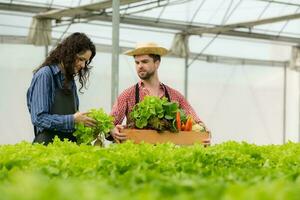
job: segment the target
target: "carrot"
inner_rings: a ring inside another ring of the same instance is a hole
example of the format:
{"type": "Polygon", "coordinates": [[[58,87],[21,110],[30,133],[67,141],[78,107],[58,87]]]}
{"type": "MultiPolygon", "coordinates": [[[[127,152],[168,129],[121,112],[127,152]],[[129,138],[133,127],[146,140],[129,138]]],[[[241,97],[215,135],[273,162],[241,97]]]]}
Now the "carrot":
{"type": "Polygon", "coordinates": [[[180,131],[181,129],[181,122],[180,113],[181,112],[177,111],[176,116],[176,120],[177,130],[180,131]]]}
{"type": "Polygon", "coordinates": [[[181,131],[184,131],[185,129],[185,124],[183,122],[181,125],[181,131]]]}
{"type": "Polygon", "coordinates": [[[184,131],[191,131],[192,129],[193,121],[192,117],[188,117],[185,127],[184,131]]]}

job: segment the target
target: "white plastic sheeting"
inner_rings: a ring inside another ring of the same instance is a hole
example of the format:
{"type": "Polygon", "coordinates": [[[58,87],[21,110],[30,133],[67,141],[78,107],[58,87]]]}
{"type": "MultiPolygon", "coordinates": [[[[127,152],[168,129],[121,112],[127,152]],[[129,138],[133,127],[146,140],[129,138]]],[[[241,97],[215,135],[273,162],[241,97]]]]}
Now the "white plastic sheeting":
{"type": "MultiPolygon", "coordinates": [[[[283,68],[277,67],[271,67],[232,65],[222,65],[197,61],[190,67],[189,74],[190,82],[188,90],[190,102],[201,118],[213,132],[213,143],[218,143],[229,140],[244,141],[259,144],[282,144],[283,130],[283,68]]],[[[31,141],[33,137],[33,131],[26,105],[26,91],[29,86],[32,76],[32,70],[42,62],[44,54],[44,48],[30,45],[12,45],[0,44],[0,59],[5,62],[0,62],[0,85],[1,95],[0,108],[1,112],[0,123],[1,131],[0,144],[15,143],[23,140],[31,141]]],[[[89,109],[103,107],[106,112],[110,112],[110,92],[111,54],[98,53],[92,63],[93,67],[89,87],[81,97],[80,110],[84,111],[89,109]]],[[[297,141],[298,137],[298,80],[297,73],[293,71],[288,71],[288,80],[287,125],[286,129],[287,135],[287,140],[297,141]]],[[[159,71],[160,80],[165,83],[183,92],[184,73],[184,59],[163,58],[159,71]]],[[[121,55],[120,60],[120,83],[119,92],[137,82],[133,58],[121,55]]]]}
{"type": "Polygon", "coordinates": [[[51,23],[52,21],[48,19],[39,19],[34,17],[32,20],[29,31],[28,38],[29,43],[32,44],[39,46],[41,46],[50,45],[52,40],[51,34],[52,26],[51,28],[52,23],[51,23]]]}

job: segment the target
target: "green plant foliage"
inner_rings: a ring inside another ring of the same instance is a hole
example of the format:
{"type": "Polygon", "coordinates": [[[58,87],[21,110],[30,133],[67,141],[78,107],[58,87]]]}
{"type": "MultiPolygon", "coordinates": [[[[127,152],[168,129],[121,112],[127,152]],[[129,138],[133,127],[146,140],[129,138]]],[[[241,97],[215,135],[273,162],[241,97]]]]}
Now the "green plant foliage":
{"type": "MultiPolygon", "coordinates": [[[[155,96],[146,96],[142,101],[135,105],[130,115],[130,119],[134,122],[134,126],[130,128],[146,129],[146,128],[160,131],[169,130],[173,132],[177,131],[175,123],[176,116],[176,112],[180,110],[177,102],[170,102],[164,97],[161,99],[155,96]]],[[[182,116],[185,116],[184,112],[181,110],[182,116]]]]}
{"type": "Polygon", "coordinates": [[[113,117],[105,113],[103,109],[102,108],[98,109],[93,109],[89,110],[89,112],[88,116],[96,120],[97,122],[96,126],[94,127],[88,127],[81,123],[77,124],[76,125],[76,130],[73,134],[77,139],[78,144],[89,144],[94,140],[96,139],[98,135],[104,136],[105,138],[113,127],[113,117]]]}
{"type": "Polygon", "coordinates": [[[231,200],[250,199],[284,199],[288,200],[299,199],[300,193],[300,144],[292,143],[281,145],[258,146],[246,143],[229,142],[205,148],[200,145],[185,147],[179,147],[172,144],[160,144],[156,145],[144,144],[136,145],[130,142],[104,148],[89,146],[83,144],[79,146],[71,142],[55,140],[54,143],[47,146],[24,142],[14,145],[0,145],[0,189],[1,199],[9,199],[13,200],[22,199],[73,199],[161,199],[206,199],[210,200],[221,199],[231,200]]]}

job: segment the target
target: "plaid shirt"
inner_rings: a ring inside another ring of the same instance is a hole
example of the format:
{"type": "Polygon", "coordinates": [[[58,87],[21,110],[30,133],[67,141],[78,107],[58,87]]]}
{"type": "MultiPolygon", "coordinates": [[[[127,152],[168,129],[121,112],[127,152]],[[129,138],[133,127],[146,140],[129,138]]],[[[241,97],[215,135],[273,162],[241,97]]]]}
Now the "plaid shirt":
{"type": "MultiPolygon", "coordinates": [[[[127,119],[129,114],[132,110],[135,104],[135,85],[128,88],[120,94],[113,106],[111,113],[111,115],[115,118],[114,125],[121,124],[126,116],[127,119]]],[[[165,87],[170,97],[170,100],[173,101],[178,102],[179,106],[184,110],[187,115],[191,115],[195,121],[197,123],[198,123],[202,122],[194,110],[184,97],[183,95],[182,95],[176,90],[170,87],[165,85],[165,87]]],[[[141,81],[137,84],[139,84],[139,96],[140,102],[145,96],[150,95],[150,91],[145,87],[142,81],[141,81]]],[[[165,91],[162,83],[160,83],[160,88],[159,97],[161,98],[165,95],[165,91]]],[[[127,125],[129,123],[127,120],[127,125]]]]}

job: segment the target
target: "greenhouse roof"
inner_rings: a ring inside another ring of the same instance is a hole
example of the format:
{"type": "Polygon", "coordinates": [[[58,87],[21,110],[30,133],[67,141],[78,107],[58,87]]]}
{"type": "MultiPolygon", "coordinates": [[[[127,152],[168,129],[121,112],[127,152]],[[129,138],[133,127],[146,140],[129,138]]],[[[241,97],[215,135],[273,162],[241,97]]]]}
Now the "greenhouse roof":
{"type": "MultiPolygon", "coordinates": [[[[219,47],[228,42],[228,49],[234,49],[236,44],[243,44],[255,46],[276,45],[284,47],[298,45],[300,41],[300,5],[298,0],[215,0],[211,1],[203,0],[120,0],[120,45],[130,47],[139,41],[155,40],[165,46],[170,47],[176,33],[189,36],[190,48],[192,52],[209,53],[216,55],[232,56],[237,55],[235,51],[230,52],[219,47]]],[[[85,32],[98,43],[111,45],[112,39],[112,1],[104,0],[99,1],[87,0],[66,0],[62,1],[54,0],[0,0],[0,35],[5,36],[9,35],[28,36],[32,17],[43,19],[51,19],[52,37],[58,39],[68,33],[80,30],[85,32]]],[[[261,59],[287,61],[287,55],[281,59],[261,56],[261,59]]],[[[257,55],[251,57],[250,51],[248,58],[257,58],[257,55]]]]}

